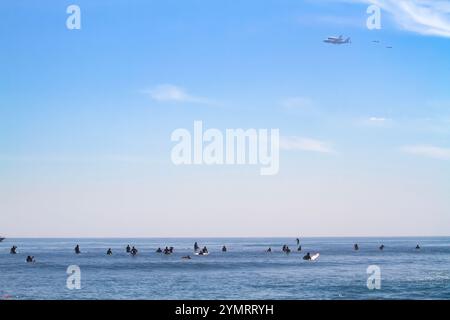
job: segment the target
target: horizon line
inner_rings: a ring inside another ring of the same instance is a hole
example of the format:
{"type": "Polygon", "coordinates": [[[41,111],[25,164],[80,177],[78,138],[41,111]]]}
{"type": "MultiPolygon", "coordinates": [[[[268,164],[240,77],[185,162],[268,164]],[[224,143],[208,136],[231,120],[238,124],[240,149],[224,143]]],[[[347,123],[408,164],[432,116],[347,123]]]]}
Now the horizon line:
{"type": "Polygon", "coordinates": [[[169,239],[262,239],[266,238],[271,239],[283,239],[290,238],[295,239],[297,238],[302,239],[333,238],[368,238],[372,239],[383,238],[438,238],[436,237],[445,238],[450,238],[450,235],[412,235],[390,236],[385,235],[383,236],[355,236],[350,236],[216,236],[218,237],[210,236],[201,236],[197,237],[191,236],[147,236],[129,237],[125,237],[121,236],[117,237],[105,236],[107,237],[91,236],[83,236],[79,237],[71,236],[22,236],[11,237],[1,236],[0,237],[4,237],[4,240],[13,239],[162,239],[160,238],[169,239]]]}

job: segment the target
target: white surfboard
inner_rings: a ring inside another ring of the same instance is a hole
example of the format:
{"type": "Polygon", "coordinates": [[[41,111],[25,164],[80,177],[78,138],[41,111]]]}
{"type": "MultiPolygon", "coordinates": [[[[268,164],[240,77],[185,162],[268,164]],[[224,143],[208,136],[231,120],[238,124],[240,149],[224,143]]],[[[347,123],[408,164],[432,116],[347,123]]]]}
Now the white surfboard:
{"type": "Polygon", "coordinates": [[[209,251],[208,253],[204,253],[196,252],[193,254],[200,256],[205,256],[209,255],[209,251]]]}
{"type": "Polygon", "coordinates": [[[311,255],[311,261],[313,261],[319,258],[320,254],[318,252],[316,255],[315,253],[312,257],[311,255]]]}

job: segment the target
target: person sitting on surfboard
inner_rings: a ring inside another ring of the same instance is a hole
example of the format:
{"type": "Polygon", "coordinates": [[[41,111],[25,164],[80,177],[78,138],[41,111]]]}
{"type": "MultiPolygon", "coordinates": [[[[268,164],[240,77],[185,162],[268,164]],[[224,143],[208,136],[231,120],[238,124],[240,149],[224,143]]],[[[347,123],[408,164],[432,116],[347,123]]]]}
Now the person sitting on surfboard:
{"type": "Polygon", "coordinates": [[[354,250],[357,250],[355,251],[359,250],[359,248],[358,244],[355,244],[354,246],[354,250]]]}
{"type": "Polygon", "coordinates": [[[131,252],[131,248],[130,245],[127,245],[126,249],[126,253],[130,253],[131,252]]]}
{"type": "Polygon", "coordinates": [[[112,254],[112,250],[110,247],[107,251],[107,255],[111,256],[112,254]]]}
{"type": "Polygon", "coordinates": [[[131,254],[131,255],[135,256],[138,252],[138,250],[133,246],[130,252],[131,254]]]}
{"type": "Polygon", "coordinates": [[[208,253],[208,250],[206,246],[202,249],[202,253],[204,254],[208,253]]]}
{"type": "Polygon", "coordinates": [[[272,250],[270,246],[266,251],[267,252],[272,252],[272,250]]]}
{"type": "Polygon", "coordinates": [[[26,262],[28,263],[32,263],[35,262],[34,257],[35,256],[27,256],[26,262]]]}
{"type": "Polygon", "coordinates": [[[225,245],[222,247],[222,252],[227,252],[227,249],[225,245]]]}
{"type": "Polygon", "coordinates": [[[298,247],[297,251],[301,251],[302,250],[302,246],[298,246],[298,247]]]}
{"type": "Polygon", "coordinates": [[[76,245],[75,249],[74,249],[76,254],[80,254],[81,253],[79,245],[76,245]]]}
{"type": "Polygon", "coordinates": [[[303,260],[311,260],[311,256],[309,252],[303,257],[303,260]]]}
{"type": "Polygon", "coordinates": [[[16,252],[17,247],[15,246],[13,246],[10,250],[10,254],[17,254],[17,250],[16,252]]]}
{"type": "Polygon", "coordinates": [[[156,251],[156,253],[162,253],[162,249],[159,247],[156,251]]]}
{"type": "Polygon", "coordinates": [[[416,249],[420,249],[419,243],[418,245],[417,243],[416,249]]]}
{"type": "Polygon", "coordinates": [[[199,250],[199,247],[197,242],[195,242],[194,245],[194,250],[195,252],[199,250]]]}
{"type": "Polygon", "coordinates": [[[378,248],[381,250],[383,250],[385,246],[383,244],[378,248]]]}
{"type": "Polygon", "coordinates": [[[169,253],[173,253],[174,247],[171,246],[169,249],[169,253]]]}

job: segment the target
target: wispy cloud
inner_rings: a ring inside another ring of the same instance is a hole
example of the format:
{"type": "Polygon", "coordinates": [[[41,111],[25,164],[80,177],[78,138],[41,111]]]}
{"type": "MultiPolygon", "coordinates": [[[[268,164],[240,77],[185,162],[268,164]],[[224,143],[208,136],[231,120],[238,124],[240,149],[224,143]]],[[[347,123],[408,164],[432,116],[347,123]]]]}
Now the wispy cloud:
{"type": "Polygon", "coordinates": [[[370,116],[369,121],[374,122],[382,123],[387,121],[389,119],[387,119],[383,117],[371,117],[370,116]]]}
{"type": "Polygon", "coordinates": [[[301,137],[291,136],[286,137],[280,137],[280,148],[283,150],[293,151],[294,150],[307,151],[323,153],[330,153],[334,152],[330,145],[326,142],[314,139],[301,137]]]}
{"type": "MultiPolygon", "coordinates": [[[[385,12],[391,14],[395,21],[402,29],[424,35],[428,35],[446,37],[450,37],[450,5],[449,1],[439,0],[430,1],[424,0],[352,0],[351,2],[374,4],[378,6],[385,12]]],[[[344,1],[348,2],[349,0],[344,1]]]]}
{"type": "Polygon", "coordinates": [[[287,109],[294,110],[310,110],[314,108],[314,104],[312,100],[312,99],[305,97],[291,97],[284,99],[282,102],[282,106],[287,109]]]}
{"type": "Polygon", "coordinates": [[[215,104],[212,100],[204,97],[193,95],[187,92],[187,90],[181,87],[175,85],[169,84],[162,84],[154,87],[150,89],[142,91],[149,95],[152,99],[161,102],[176,102],[180,103],[187,102],[191,103],[210,104],[215,104]]]}
{"type": "Polygon", "coordinates": [[[412,146],[405,146],[401,148],[403,152],[405,152],[414,155],[426,157],[430,158],[446,160],[450,160],[450,148],[445,148],[429,145],[414,145],[412,146]]]}

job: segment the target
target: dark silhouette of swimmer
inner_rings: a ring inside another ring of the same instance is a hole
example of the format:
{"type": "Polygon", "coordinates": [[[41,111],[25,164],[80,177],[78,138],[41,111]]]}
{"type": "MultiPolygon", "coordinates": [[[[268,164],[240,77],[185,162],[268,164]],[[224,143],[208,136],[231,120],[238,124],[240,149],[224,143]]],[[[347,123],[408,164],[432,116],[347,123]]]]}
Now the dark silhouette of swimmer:
{"type": "Polygon", "coordinates": [[[166,246],[164,250],[164,254],[166,254],[166,255],[170,254],[170,249],[166,246]]]}
{"type": "Polygon", "coordinates": [[[170,248],[169,246],[169,253],[171,253],[172,254],[174,249],[175,248],[171,246],[170,248]]]}
{"type": "Polygon", "coordinates": [[[222,252],[227,252],[227,249],[225,245],[222,247],[222,252]]]}
{"type": "Polygon", "coordinates": [[[383,244],[378,248],[381,250],[383,250],[385,246],[383,244]]]}
{"type": "Polygon", "coordinates": [[[187,256],[183,256],[182,259],[186,259],[187,260],[191,259],[191,258],[188,254],[187,256]]]}
{"type": "Polygon", "coordinates": [[[162,253],[162,249],[160,248],[159,248],[155,251],[158,253],[162,253]]]}
{"type": "Polygon", "coordinates": [[[283,245],[282,250],[282,251],[286,253],[290,253],[291,251],[287,245],[283,245]]]}
{"type": "Polygon", "coordinates": [[[27,256],[26,262],[28,263],[32,263],[35,262],[34,257],[35,256],[27,256]]]}
{"type": "Polygon", "coordinates": [[[108,256],[112,255],[112,250],[110,247],[107,251],[107,255],[110,255],[108,256]]]}
{"type": "Polygon", "coordinates": [[[197,242],[195,242],[194,245],[194,250],[195,252],[199,250],[201,248],[199,247],[197,242]]]}
{"type": "Polygon", "coordinates": [[[309,251],[303,258],[303,260],[311,260],[311,257],[309,251]]]}
{"type": "Polygon", "coordinates": [[[354,246],[354,250],[357,250],[355,251],[359,250],[359,248],[358,244],[355,244],[354,246]]]}
{"type": "Polygon", "coordinates": [[[10,249],[10,254],[17,254],[17,250],[16,252],[17,248],[18,247],[14,246],[10,249]]]}
{"type": "Polygon", "coordinates": [[[81,253],[79,245],[76,245],[75,249],[74,249],[76,254],[80,254],[81,253]]]}
{"type": "Polygon", "coordinates": [[[300,243],[300,239],[298,238],[296,239],[297,245],[297,247],[300,243]]]}
{"type": "Polygon", "coordinates": [[[272,252],[272,250],[270,246],[266,251],[267,252],[272,252]]]}
{"type": "Polygon", "coordinates": [[[135,256],[138,252],[138,250],[133,246],[130,252],[132,256],[135,256]]]}
{"type": "Polygon", "coordinates": [[[126,249],[126,253],[130,253],[131,252],[131,248],[130,245],[127,245],[126,249]]]}
{"type": "Polygon", "coordinates": [[[302,250],[302,246],[299,246],[297,249],[297,251],[301,251],[302,250]]]}
{"type": "Polygon", "coordinates": [[[208,252],[208,250],[206,246],[202,249],[202,253],[205,254],[209,253],[208,252]]]}
{"type": "Polygon", "coordinates": [[[418,249],[416,250],[420,249],[420,247],[418,243],[415,249],[418,249]]]}

